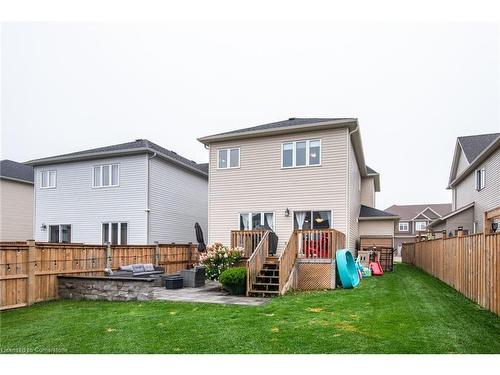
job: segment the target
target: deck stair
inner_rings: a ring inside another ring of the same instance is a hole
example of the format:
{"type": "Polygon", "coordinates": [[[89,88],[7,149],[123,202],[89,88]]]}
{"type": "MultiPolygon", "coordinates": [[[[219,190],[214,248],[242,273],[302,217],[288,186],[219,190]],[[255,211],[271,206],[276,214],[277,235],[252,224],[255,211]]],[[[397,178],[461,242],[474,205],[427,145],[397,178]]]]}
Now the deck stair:
{"type": "Polygon", "coordinates": [[[267,257],[265,262],[256,277],[256,281],[252,283],[252,287],[249,291],[250,296],[270,297],[279,295],[279,265],[277,257],[267,257]]]}

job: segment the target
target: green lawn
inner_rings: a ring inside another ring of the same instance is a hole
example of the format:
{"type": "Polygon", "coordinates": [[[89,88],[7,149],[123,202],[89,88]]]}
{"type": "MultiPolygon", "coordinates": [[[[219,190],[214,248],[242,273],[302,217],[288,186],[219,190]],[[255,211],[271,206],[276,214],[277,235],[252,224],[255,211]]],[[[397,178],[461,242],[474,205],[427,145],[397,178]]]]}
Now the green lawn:
{"type": "Polygon", "coordinates": [[[474,304],[446,285],[413,267],[400,264],[393,273],[386,273],[383,277],[365,279],[358,289],[294,293],[272,300],[269,304],[259,307],[247,307],[165,302],[115,302],[57,301],[38,304],[29,308],[8,311],[0,313],[0,352],[125,353],[500,353],[500,318],[474,304]]]}

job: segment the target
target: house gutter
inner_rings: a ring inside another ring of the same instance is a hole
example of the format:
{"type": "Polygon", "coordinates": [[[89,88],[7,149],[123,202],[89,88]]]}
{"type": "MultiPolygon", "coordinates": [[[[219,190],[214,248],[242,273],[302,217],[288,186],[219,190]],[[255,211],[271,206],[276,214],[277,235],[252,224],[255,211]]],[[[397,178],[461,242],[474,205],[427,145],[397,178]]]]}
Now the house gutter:
{"type": "Polygon", "coordinates": [[[147,193],[146,212],[147,240],[147,244],[150,244],[150,163],[151,159],[152,159],[158,155],[155,151],[151,157],[147,156],[147,193]]]}
{"type": "MultiPolygon", "coordinates": [[[[347,183],[347,194],[346,217],[346,226],[348,229],[346,234],[348,237],[348,248],[352,247],[352,244],[350,244],[350,231],[351,223],[349,219],[350,215],[351,200],[350,189],[351,182],[350,181],[350,159],[351,143],[352,143],[351,139],[351,135],[359,130],[357,122],[355,129],[349,132],[348,131],[347,144],[347,169],[346,173],[347,183]]],[[[360,173],[359,168],[358,169],[358,173],[360,173]]],[[[366,171],[366,166],[365,169],[366,171]]],[[[356,249],[351,249],[354,250],[356,249]]]]}

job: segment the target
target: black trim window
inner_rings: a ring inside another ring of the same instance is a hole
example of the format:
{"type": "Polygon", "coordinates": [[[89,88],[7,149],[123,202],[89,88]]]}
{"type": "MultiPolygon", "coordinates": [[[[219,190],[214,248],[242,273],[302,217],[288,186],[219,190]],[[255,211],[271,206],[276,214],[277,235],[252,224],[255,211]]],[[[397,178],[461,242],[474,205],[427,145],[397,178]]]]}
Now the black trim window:
{"type": "Polygon", "coordinates": [[[476,170],[476,190],[479,191],[485,188],[485,169],[483,168],[481,169],[476,170]]]}
{"type": "Polygon", "coordinates": [[[65,224],[61,224],[63,225],[49,225],[49,242],[54,243],[71,243],[71,225],[65,224]]]}

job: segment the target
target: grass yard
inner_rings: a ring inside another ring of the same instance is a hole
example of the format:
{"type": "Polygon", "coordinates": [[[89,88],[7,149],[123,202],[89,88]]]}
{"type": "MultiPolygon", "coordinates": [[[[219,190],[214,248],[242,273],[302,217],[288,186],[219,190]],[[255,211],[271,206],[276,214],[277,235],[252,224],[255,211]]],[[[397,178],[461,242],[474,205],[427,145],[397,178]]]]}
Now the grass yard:
{"type": "Polygon", "coordinates": [[[500,318],[472,303],[456,291],[412,266],[398,264],[395,272],[386,274],[382,277],[365,279],[359,289],[293,293],[283,297],[273,299],[267,306],[247,307],[165,302],[117,302],[57,301],[42,303],[26,308],[2,312],[0,316],[0,352],[95,353],[500,353],[500,318]]]}

